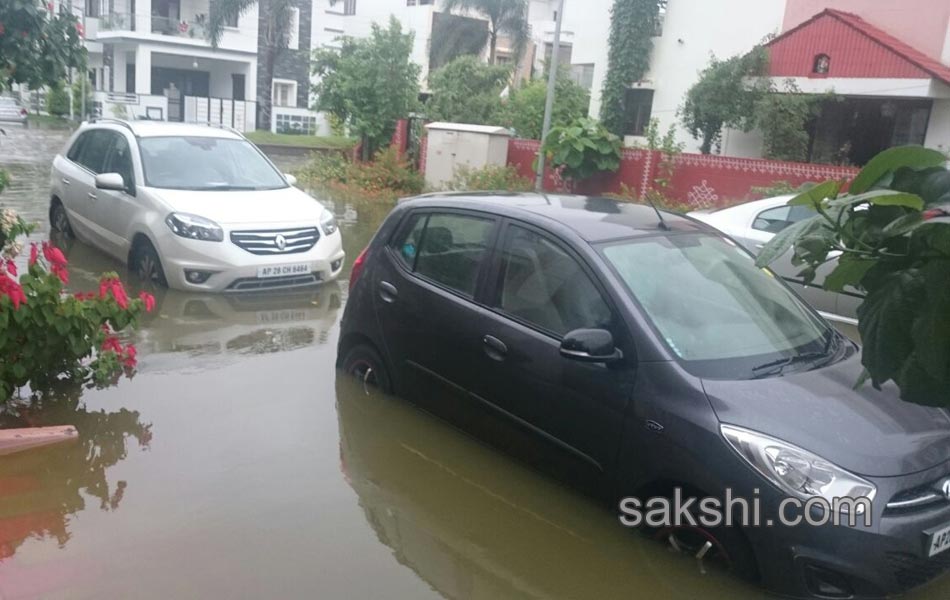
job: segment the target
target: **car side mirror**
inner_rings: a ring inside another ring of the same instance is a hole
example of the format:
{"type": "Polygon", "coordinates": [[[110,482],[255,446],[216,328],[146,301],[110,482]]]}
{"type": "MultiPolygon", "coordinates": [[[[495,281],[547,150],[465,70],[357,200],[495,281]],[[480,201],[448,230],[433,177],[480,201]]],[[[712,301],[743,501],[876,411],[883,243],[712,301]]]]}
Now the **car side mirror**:
{"type": "Polygon", "coordinates": [[[297,184],[297,179],[294,175],[286,173],[285,172],[284,176],[287,183],[291,186],[296,186],[297,184]]]}
{"type": "Polygon", "coordinates": [[[563,339],[560,348],[560,353],[563,357],[581,362],[602,363],[609,363],[619,361],[624,357],[622,351],[616,347],[611,333],[603,329],[580,329],[569,332],[563,339]]]}
{"type": "Polygon", "coordinates": [[[104,173],[96,175],[95,180],[95,186],[97,189],[114,191],[126,191],[126,185],[122,176],[118,173],[104,173]]]}

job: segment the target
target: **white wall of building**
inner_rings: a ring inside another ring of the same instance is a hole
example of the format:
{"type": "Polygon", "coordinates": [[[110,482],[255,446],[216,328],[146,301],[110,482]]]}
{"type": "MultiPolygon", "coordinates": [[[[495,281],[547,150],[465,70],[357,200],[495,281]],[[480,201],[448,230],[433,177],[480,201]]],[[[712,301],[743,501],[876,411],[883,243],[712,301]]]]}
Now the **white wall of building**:
{"type": "MultiPolygon", "coordinates": [[[[670,0],[661,37],[656,38],[651,68],[641,87],[655,89],[652,114],[659,122],[662,132],[672,125],[677,128],[677,140],[686,144],[686,152],[698,151],[701,142],[692,138],[682,125],[677,114],[690,87],[698,80],[700,72],[708,66],[711,54],[724,59],[748,51],[770,34],[780,33],[787,0],[670,0]]],[[[755,155],[756,146],[761,147],[761,141],[737,132],[729,132],[730,147],[723,146],[724,153],[740,156],[755,155]]]]}
{"type": "Polygon", "coordinates": [[[927,135],[925,142],[926,147],[934,148],[946,152],[950,151],[950,99],[939,99],[935,100],[929,123],[927,135]]]}

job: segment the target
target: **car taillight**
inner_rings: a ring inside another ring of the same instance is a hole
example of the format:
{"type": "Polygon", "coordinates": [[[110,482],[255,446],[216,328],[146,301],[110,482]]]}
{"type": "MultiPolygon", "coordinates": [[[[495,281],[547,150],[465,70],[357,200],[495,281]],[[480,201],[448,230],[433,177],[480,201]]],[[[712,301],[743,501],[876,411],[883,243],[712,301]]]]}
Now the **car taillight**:
{"type": "Polygon", "coordinates": [[[369,247],[365,247],[360,253],[355,260],[352,266],[349,284],[349,290],[352,290],[359,278],[365,265],[366,259],[367,261],[369,247]]]}

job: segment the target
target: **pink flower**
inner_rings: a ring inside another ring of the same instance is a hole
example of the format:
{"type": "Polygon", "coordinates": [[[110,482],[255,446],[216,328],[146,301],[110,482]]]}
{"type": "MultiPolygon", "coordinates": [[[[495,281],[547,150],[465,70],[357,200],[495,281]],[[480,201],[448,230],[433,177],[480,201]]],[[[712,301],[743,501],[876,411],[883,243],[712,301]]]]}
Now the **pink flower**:
{"type": "Polygon", "coordinates": [[[137,352],[135,347],[131,343],[125,347],[125,356],[123,360],[123,363],[126,368],[131,369],[135,367],[137,363],[137,352]]]}
{"type": "Polygon", "coordinates": [[[45,259],[52,265],[66,266],[67,261],[61,250],[52,245],[47,242],[43,242],[43,251],[45,259]]]}
{"type": "Polygon", "coordinates": [[[142,300],[145,306],[146,312],[152,312],[155,306],[155,300],[153,295],[143,291],[139,295],[139,299],[142,300]]]}
{"type": "Polygon", "coordinates": [[[21,303],[26,303],[27,299],[21,287],[17,282],[5,275],[0,274],[0,297],[4,296],[8,296],[13,304],[14,309],[18,309],[21,303]]]}
{"type": "Polygon", "coordinates": [[[12,259],[8,259],[6,262],[6,268],[8,273],[14,277],[18,276],[16,265],[12,259]]]}
{"type": "Polygon", "coordinates": [[[122,354],[122,347],[117,337],[110,335],[104,339],[101,347],[102,351],[111,351],[117,354],[122,354]]]}
{"type": "Polygon", "coordinates": [[[36,243],[32,243],[31,246],[29,262],[29,266],[33,266],[37,262],[38,258],[38,247],[36,243]]]}

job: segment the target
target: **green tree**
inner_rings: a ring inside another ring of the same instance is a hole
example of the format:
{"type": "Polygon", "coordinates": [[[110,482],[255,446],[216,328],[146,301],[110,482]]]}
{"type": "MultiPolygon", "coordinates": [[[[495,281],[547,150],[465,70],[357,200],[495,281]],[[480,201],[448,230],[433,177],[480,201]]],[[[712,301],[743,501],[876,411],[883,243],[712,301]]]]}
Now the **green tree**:
{"type": "Polygon", "coordinates": [[[816,215],[785,229],[763,248],[756,262],[765,267],[793,248],[793,262],[804,267],[801,276],[808,283],[814,279],[818,266],[836,259],[838,264],[821,284],[831,292],[854,288],[866,294],[857,311],[863,345],[861,362],[876,389],[892,379],[899,386],[903,400],[926,405],[950,407],[950,221],[944,209],[950,202],[950,175],[945,154],[913,145],[889,149],[871,160],[852,182],[846,194],[840,181],[829,181],[806,190],[788,203],[813,208],[816,215]]]}
{"type": "Polygon", "coordinates": [[[761,95],[756,101],[754,110],[756,127],[762,132],[764,139],[764,153],[766,158],[786,161],[807,162],[810,138],[806,127],[807,123],[819,114],[822,96],[801,93],[800,89],[792,82],[788,82],[784,91],[780,93],[775,91],[761,95]]]}
{"type": "MultiPolygon", "coordinates": [[[[531,81],[513,90],[508,102],[506,111],[507,117],[504,124],[514,129],[518,136],[530,139],[541,139],[547,87],[547,80],[538,78],[531,81]]],[[[561,70],[557,78],[555,100],[552,116],[552,126],[558,127],[567,125],[578,119],[585,117],[588,113],[590,101],[590,93],[569,78],[565,70],[561,70]]]]}
{"type": "Polygon", "coordinates": [[[758,47],[751,52],[724,60],[720,60],[713,56],[709,65],[701,74],[699,80],[688,90],[685,102],[680,112],[682,122],[693,137],[702,140],[701,153],[708,154],[720,143],[723,127],[731,127],[750,132],[756,122],[754,115],[757,102],[769,91],[769,83],[763,79],[749,83],[749,78],[764,73],[768,58],[764,48],[758,47]]]}
{"type": "Polygon", "coordinates": [[[513,41],[516,58],[520,57],[530,37],[530,31],[527,19],[528,4],[526,0],[445,0],[444,5],[445,12],[462,11],[468,10],[482,15],[488,22],[489,64],[495,64],[496,58],[498,37],[503,34],[513,41]]]}
{"type": "Polygon", "coordinates": [[[35,0],[3,0],[0,4],[0,91],[14,83],[24,83],[35,89],[54,84],[67,78],[70,69],[84,69],[86,62],[86,54],[80,35],[80,23],[65,5],[60,7],[58,12],[49,11],[46,3],[35,0]]]}
{"type": "Polygon", "coordinates": [[[499,124],[502,105],[500,94],[507,84],[511,74],[509,68],[505,66],[485,64],[476,57],[468,55],[458,58],[429,75],[429,85],[432,95],[426,106],[427,116],[433,120],[485,125],[492,124],[499,124]]]}
{"type": "Polygon", "coordinates": [[[46,109],[49,114],[58,117],[62,117],[68,114],[70,109],[70,98],[69,93],[65,85],[61,80],[49,86],[46,98],[46,109]]]}
{"type": "Polygon", "coordinates": [[[626,91],[630,85],[644,78],[649,68],[654,38],[659,30],[661,8],[665,8],[666,0],[615,0],[611,9],[611,25],[608,43],[608,68],[602,90],[601,120],[608,130],[621,137],[624,133],[626,91]]]}
{"type": "Polygon", "coordinates": [[[552,127],[541,150],[549,160],[552,167],[562,169],[564,175],[574,183],[588,179],[598,173],[617,171],[621,165],[622,140],[607,130],[598,121],[585,117],[564,126],[552,127]]]}
{"type": "Polygon", "coordinates": [[[72,98],[73,112],[80,121],[92,113],[93,109],[93,91],[94,87],[90,81],[86,78],[85,85],[85,108],[86,114],[82,115],[83,107],[83,82],[82,77],[78,77],[73,83],[71,87],[72,91],[72,98]]]}
{"type": "Polygon", "coordinates": [[[420,67],[410,61],[414,34],[403,32],[399,22],[392,16],[386,29],[374,23],[370,38],[360,39],[344,38],[341,49],[321,49],[314,52],[313,73],[320,81],[313,87],[318,99],[317,110],[325,111],[346,122],[351,133],[359,136],[362,142],[364,159],[372,158],[376,150],[391,138],[397,120],[407,116],[418,103],[420,67]]]}
{"type": "MultiPolygon", "coordinates": [[[[272,86],[275,66],[279,56],[288,48],[293,20],[293,10],[298,4],[293,0],[267,0],[260,3],[260,10],[266,17],[258,23],[262,30],[259,36],[258,54],[260,58],[259,67],[262,71],[269,91],[272,86]]],[[[258,0],[211,0],[208,24],[208,34],[213,48],[217,48],[227,23],[237,18],[255,4],[258,0]]],[[[258,129],[270,130],[272,110],[272,94],[266,93],[257,97],[258,122],[258,129]]]]}

